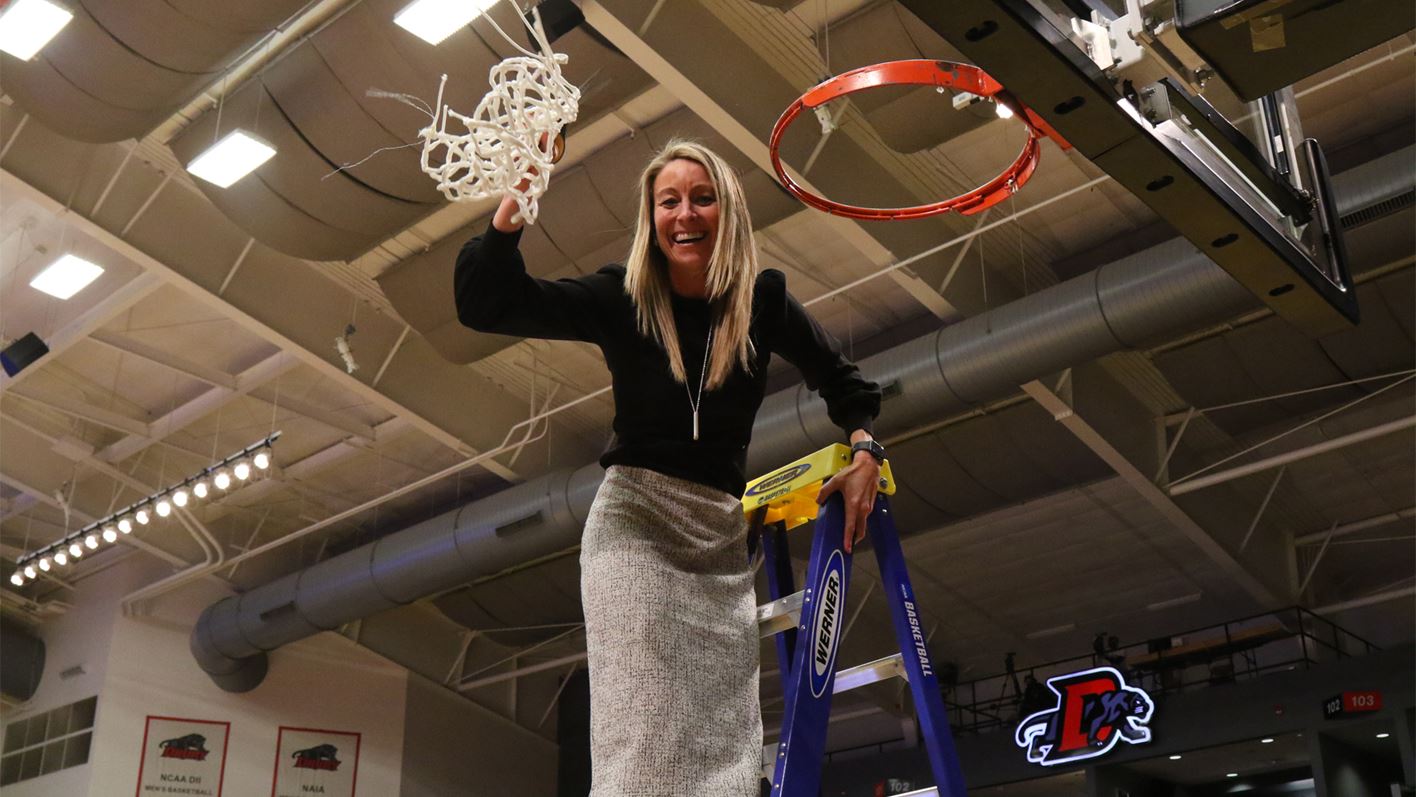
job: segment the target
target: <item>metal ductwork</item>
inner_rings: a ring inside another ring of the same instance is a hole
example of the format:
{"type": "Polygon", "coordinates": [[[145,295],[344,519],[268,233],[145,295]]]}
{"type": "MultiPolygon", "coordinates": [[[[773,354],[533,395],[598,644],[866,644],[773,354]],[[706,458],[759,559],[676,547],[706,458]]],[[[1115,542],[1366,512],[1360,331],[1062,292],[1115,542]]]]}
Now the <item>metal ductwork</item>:
{"type": "Polygon", "coordinates": [[[47,127],[78,141],[106,143],[144,137],[215,80],[262,38],[306,6],[309,0],[247,0],[237,3],[213,3],[196,0],[85,0],[67,5],[74,16],[61,35],[28,62],[6,54],[0,56],[4,92],[14,98],[17,105],[47,127]]]}
{"type": "MultiPolygon", "coordinates": [[[[1177,335],[1255,307],[1255,297],[1185,241],[1174,239],[861,361],[862,370],[892,390],[876,432],[887,437],[1013,392],[1019,384],[1121,350],[1177,335]]],[[[392,608],[576,545],[602,472],[594,463],[573,471],[561,470],[459,508],[241,595],[217,602],[204,611],[193,632],[190,645],[198,662],[224,690],[245,691],[258,685],[266,670],[266,651],[381,610],[392,608]]],[[[838,440],[821,400],[802,385],[769,396],[755,424],[748,468],[757,472],[838,440]]],[[[1351,187],[1354,195],[1376,203],[1414,190],[1405,151],[1381,158],[1382,166],[1363,172],[1373,184],[1351,187]]],[[[1339,204],[1344,214],[1362,209],[1342,196],[1339,204]]]]}
{"type": "MultiPolygon", "coordinates": [[[[449,75],[443,100],[454,109],[471,114],[487,91],[486,74],[496,62],[518,53],[481,17],[434,48],[389,22],[407,0],[370,0],[348,7],[326,25],[279,56],[256,76],[230,93],[220,110],[206,112],[169,143],[181,162],[188,162],[211,144],[217,134],[239,126],[273,143],[278,153],[249,177],[223,190],[199,180],[198,186],[231,220],[262,243],[289,255],[319,261],[352,259],[407,228],[444,203],[432,180],[421,172],[416,134],[430,122],[426,113],[377,93],[396,92],[433,101],[441,75],[449,75]]],[[[635,64],[582,29],[574,29],[556,41],[556,51],[568,55],[566,77],[584,86],[577,124],[587,124],[642,91],[651,81],[635,64]]],[[[513,9],[500,4],[488,12],[512,36],[525,32],[513,9]]]]}

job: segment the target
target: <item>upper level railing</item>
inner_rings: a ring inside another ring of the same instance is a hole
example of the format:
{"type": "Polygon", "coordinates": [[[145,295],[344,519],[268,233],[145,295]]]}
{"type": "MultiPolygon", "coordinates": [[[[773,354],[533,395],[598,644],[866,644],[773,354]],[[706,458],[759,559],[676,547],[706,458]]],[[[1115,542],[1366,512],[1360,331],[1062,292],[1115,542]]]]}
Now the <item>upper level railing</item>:
{"type": "Polygon", "coordinates": [[[975,733],[1014,727],[1022,718],[1055,705],[1056,697],[1045,685],[1048,678],[1099,666],[1112,666],[1123,674],[1128,685],[1139,686],[1153,697],[1255,678],[1268,673],[1298,669],[1334,659],[1365,654],[1378,649],[1374,644],[1299,606],[1133,644],[1112,646],[1103,640],[1099,652],[1032,666],[947,687],[944,694],[955,733],[975,733]]]}

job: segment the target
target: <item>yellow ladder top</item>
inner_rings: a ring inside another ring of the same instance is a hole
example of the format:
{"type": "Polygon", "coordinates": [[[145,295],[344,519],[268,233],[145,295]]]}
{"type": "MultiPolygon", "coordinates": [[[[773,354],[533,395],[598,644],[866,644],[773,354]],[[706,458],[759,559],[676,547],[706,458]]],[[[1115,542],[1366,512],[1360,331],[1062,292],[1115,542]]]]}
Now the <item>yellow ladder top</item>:
{"type": "MultiPolygon", "coordinates": [[[[838,443],[826,447],[752,481],[747,484],[742,500],[744,513],[750,516],[757,510],[767,507],[765,523],[785,522],[787,528],[793,528],[815,518],[819,509],[816,496],[822,484],[851,463],[852,453],[849,446],[838,443]]],[[[888,459],[881,466],[880,494],[893,495],[896,489],[888,459]]]]}

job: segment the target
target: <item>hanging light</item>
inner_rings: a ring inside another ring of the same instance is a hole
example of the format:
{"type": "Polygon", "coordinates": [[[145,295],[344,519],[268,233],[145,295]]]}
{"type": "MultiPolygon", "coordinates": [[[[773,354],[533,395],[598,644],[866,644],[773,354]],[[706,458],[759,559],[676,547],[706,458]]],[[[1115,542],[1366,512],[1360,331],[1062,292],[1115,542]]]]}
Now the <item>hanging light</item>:
{"type": "Polygon", "coordinates": [[[24,577],[20,571],[15,571],[10,578],[11,583],[17,586],[22,586],[25,582],[24,577]]]}
{"type": "MultiPolygon", "coordinates": [[[[268,470],[272,464],[272,444],[282,434],[277,430],[265,438],[223,459],[172,487],[165,487],[133,504],[85,527],[78,537],[70,537],[56,544],[20,556],[15,565],[20,585],[24,583],[26,569],[32,571],[30,579],[57,566],[62,567],[75,562],[89,550],[97,550],[100,539],[107,544],[116,543],[119,534],[131,534],[136,525],[150,525],[154,511],[161,519],[172,515],[174,505],[179,508],[187,506],[193,496],[200,499],[210,496],[212,484],[222,492],[232,487],[233,479],[247,481],[259,470],[268,470]]],[[[11,0],[0,0],[0,8],[4,8],[6,2],[11,0]]]]}
{"type": "Polygon", "coordinates": [[[276,154],[276,149],[259,137],[242,129],[235,129],[187,164],[187,171],[221,188],[226,188],[257,168],[276,154]]]}
{"type": "Polygon", "coordinates": [[[31,565],[25,567],[23,573],[26,578],[32,580],[37,578],[37,573],[35,568],[31,565]]]}

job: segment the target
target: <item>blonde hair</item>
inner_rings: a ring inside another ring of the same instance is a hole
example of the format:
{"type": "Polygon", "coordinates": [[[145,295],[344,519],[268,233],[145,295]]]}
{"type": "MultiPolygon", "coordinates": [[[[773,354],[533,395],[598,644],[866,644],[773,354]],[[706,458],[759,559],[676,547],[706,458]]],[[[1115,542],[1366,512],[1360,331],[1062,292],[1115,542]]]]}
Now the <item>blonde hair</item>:
{"type": "Polygon", "coordinates": [[[714,309],[714,336],[704,389],[713,389],[722,385],[737,364],[750,371],[754,350],[749,335],[754,288],[758,267],[750,217],[741,183],[729,164],[702,144],[673,138],[649,163],[640,176],[640,195],[636,229],[627,260],[625,289],[635,305],[639,331],[659,343],[665,350],[675,380],[688,384],[673,316],[667,258],[658,247],[654,222],[653,184],[662,169],[673,160],[695,161],[708,172],[719,208],[719,223],[706,275],[707,298],[714,309]]]}

